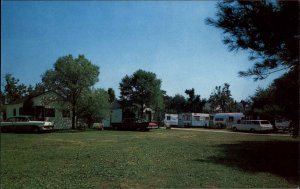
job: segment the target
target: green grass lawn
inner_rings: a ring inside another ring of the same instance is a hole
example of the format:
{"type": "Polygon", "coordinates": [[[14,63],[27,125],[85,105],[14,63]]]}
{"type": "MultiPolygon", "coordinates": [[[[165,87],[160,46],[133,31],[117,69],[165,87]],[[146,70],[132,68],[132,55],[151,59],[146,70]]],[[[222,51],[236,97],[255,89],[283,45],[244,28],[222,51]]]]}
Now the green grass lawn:
{"type": "Polygon", "coordinates": [[[23,134],[1,133],[1,188],[106,188],[225,188],[232,187],[279,188],[298,187],[299,167],[298,161],[299,157],[299,140],[285,137],[241,135],[237,134],[184,131],[159,129],[148,132],[110,131],[95,131],[56,133],[38,134],[23,134]]]}

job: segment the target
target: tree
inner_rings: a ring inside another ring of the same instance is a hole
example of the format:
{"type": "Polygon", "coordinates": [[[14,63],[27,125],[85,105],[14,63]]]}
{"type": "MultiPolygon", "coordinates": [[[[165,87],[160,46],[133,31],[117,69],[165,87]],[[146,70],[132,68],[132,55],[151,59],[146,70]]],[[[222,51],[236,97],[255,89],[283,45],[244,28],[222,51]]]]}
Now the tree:
{"type": "Polygon", "coordinates": [[[255,94],[250,97],[251,101],[251,114],[255,116],[260,116],[260,118],[272,120],[284,118],[292,121],[290,127],[294,128],[293,133],[294,137],[295,136],[299,135],[299,112],[298,108],[299,104],[299,88],[296,88],[293,86],[298,85],[297,74],[294,72],[288,72],[279,78],[273,81],[271,85],[265,89],[259,88],[257,89],[255,94]]]}
{"type": "Polygon", "coordinates": [[[298,85],[298,74],[294,72],[288,72],[279,78],[273,81],[271,85],[265,89],[258,89],[255,94],[251,97],[252,103],[252,108],[253,114],[259,115],[265,118],[269,119],[273,119],[284,118],[292,121],[290,127],[294,128],[293,133],[294,137],[295,136],[299,135],[299,104],[299,88],[294,87],[298,85]]]}
{"type": "Polygon", "coordinates": [[[120,83],[120,94],[121,92],[120,101],[122,106],[125,107],[134,107],[134,106],[138,107],[140,116],[142,119],[144,109],[147,107],[155,108],[158,102],[158,98],[160,98],[161,92],[161,80],[157,79],[155,73],[145,71],[141,70],[137,70],[134,74],[130,76],[126,75],[122,80],[120,83]]]}
{"type": "Polygon", "coordinates": [[[165,94],[163,97],[164,104],[165,110],[164,108],[166,114],[167,113],[175,113],[175,110],[173,109],[171,104],[172,102],[173,97],[171,96],[169,96],[165,94]]]}
{"type": "Polygon", "coordinates": [[[187,102],[184,96],[180,95],[181,94],[177,94],[172,98],[171,103],[171,109],[175,110],[176,112],[174,113],[182,113],[187,111],[187,102]]]}
{"type": "Polygon", "coordinates": [[[230,105],[234,102],[232,97],[231,96],[231,92],[229,88],[231,86],[227,83],[226,83],[222,86],[224,87],[218,86],[216,86],[214,91],[212,92],[210,96],[209,101],[211,104],[211,108],[216,111],[216,110],[220,110],[221,112],[225,112],[230,110],[230,105]]]}
{"type": "Polygon", "coordinates": [[[99,67],[93,64],[82,55],[79,55],[78,58],[73,58],[72,54],[67,56],[61,57],[54,63],[54,68],[46,71],[42,76],[42,80],[45,85],[47,89],[55,91],[57,93],[67,101],[71,104],[72,112],[72,128],[75,129],[75,124],[76,112],[78,101],[84,91],[88,89],[95,84],[98,80],[99,71],[99,67]]]}
{"type": "Polygon", "coordinates": [[[272,73],[283,69],[292,70],[297,70],[299,63],[299,1],[271,1],[264,0],[260,1],[226,1],[218,3],[218,11],[216,15],[217,19],[208,18],[206,21],[207,24],[212,25],[223,30],[224,36],[223,43],[229,46],[229,50],[237,50],[241,49],[250,51],[249,61],[255,61],[254,66],[246,71],[239,72],[240,76],[255,76],[254,79],[263,79],[272,73]]]}
{"type": "Polygon", "coordinates": [[[274,96],[274,100],[275,104],[279,106],[282,110],[282,116],[292,121],[290,127],[294,128],[293,133],[294,136],[299,136],[299,85],[299,81],[298,72],[294,71],[292,71],[285,74],[281,77],[275,80],[274,81],[272,85],[274,96]]]}
{"type": "Polygon", "coordinates": [[[251,103],[250,100],[251,99],[244,99],[246,100],[241,100],[240,102],[242,106],[244,114],[245,112],[246,114],[247,109],[251,103]]]}
{"type": "Polygon", "coordinates": [[[153,105],[152,106],[154,110],[154,114],[155,118],[159,125],[160,125],[163,120],[164,116],[163,113],[165,109],[164,98],[165,94],[166,96],[166,91],[160,90],[160,92],[156,93],[153,105]]]}
{"type": "Polygon", "coordinates": [[[7,73],[5,76],[5,82],[6,82],[4,90],[4,94],[5,101],[6,103],[10,103],[27,95],[27,87],[23,84],[19,84],[19,80],[12,76],[12,74],[7,73]]]}
{"type": "Polygon", "coordinates": [[[102,119],[108,116],[109,112],[110,105],[109,102],[109,94],[103,89],[93,89],[91,90],[86,90],[81,96],[78,101],[78,116],[82,118],[85,118],[88,122],[89,123],[102,121],[102,119]]]}
{"type": "Polygon", "coordinates": [[[115,101],[116,97],[115,96],[115,92],[112,88],[108,88],[108,91],[107,92],[109,96],[109,102],[112,103],[115,101]]]}
{"type": "Polygon", "coordinates": [[[190,112],[202,112],[203,110],[203,108],[206,102],[206,99],[202,99],[201,101],[200,96],[201,95],[195,95],[195,93],[194,88],[190,89],[186,89],[185,92],[188,96],[187,103],[189,113],[190,112]]]}
{"type": "Polygon", "coordinates": [[[258,88],[253,96],[250,97],[252,103],[251,104],[251,110],[250,108],[251,115],[260,119],[266,119],[271,121],[279,117],[280,113],[280,107],[279,109],[278,105],[274,104],[274,96],[273,89],[270,85],[269,87],[264,89],[262,88],[258,88]]]}
{"type": "Polygon", "coordinates": [[[37,83],[34,87],[31,85],[28,86],[27,91],[28,95],[33,96],[46,92],[46,89],[43,83],[37,83]]]}
{"type": "MultiPolygon", "coordinates": [[[[289,113],[285,113],[287,117],[291,117],[295,132],[299,129],[299,100],[297,94],[299,94],[299,32],[299,1],[264,1],[225,1],[218,4],[218,11],[216,15],[217,19],[207,18],[206,23],[222,29],[225,36],[223,41],[229,48],[229,50],[249,50],[250,54],[249,61],[255,61],[253,67],[245,71],[240,71],[239,76],[254,76],[254,80],[263,79],[275,72],[286,69],[287,73],[274,82],[273,89],[277,97],[284,97],[284,103],[280,103],[280,107],[285,110],[289,109],[289,113]],[[279,95],[283,89],[286,95],[279,95]],[[284,90],[282,86],[289,86],[284,90]]],[[[279,98],[279,103],[283,100],[279,98]]],[[[278,106],[278,103],[273,104],[278,106]]]]}

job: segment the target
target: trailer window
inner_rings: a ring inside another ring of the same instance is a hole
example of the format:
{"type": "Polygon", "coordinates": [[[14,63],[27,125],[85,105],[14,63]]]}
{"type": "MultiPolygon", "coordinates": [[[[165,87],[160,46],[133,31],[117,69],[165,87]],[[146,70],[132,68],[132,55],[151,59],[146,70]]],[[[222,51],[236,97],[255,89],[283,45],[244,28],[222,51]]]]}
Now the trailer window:
{"type": "Polygon", "coordinates": [[[234,121],[234,117],[233,116],[229,116],[229,122],[233,122],[234,121]]]}
{"type": "Polygon", "coordinates": [[[167,116],[167,120],[171,120],[171,116],[167,116]]]}
{"type": "Polygon", "coordinates": [[[200,121],[200,116],[194,116],[195,121],[200,121]]]}
{"type": "Polygon", "coordinates": [[[270,124],[269,121],[261,121],[261,124],[270,124]]]}
{"type": "Polygon", "coordinates": [[[191,116],[186,116],[186,121],[190,121],[191,120],[191,116]]]}

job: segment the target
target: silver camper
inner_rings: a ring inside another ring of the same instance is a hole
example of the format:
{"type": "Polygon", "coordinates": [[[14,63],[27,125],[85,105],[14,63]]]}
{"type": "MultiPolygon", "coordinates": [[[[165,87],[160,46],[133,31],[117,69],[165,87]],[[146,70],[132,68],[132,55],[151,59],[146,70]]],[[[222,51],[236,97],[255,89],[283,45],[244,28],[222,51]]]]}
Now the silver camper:
{"type": "Polygon", "coordinates": [[[181,127],[204,127],[209,126],[209,114],[201,113],[182,113],[178,115],[178,126],[181,127]]]}
{"type": "Polygon", "coordinates": [[[211,114],[210,117],[211,124],[209,125],[213,126],[224,127],[231,128],[233,124],[235,124],[240,120],[244,119],[244,117],[245,117],[243,113],[217,113],[215,114],[211,114]]]}
{"type": "Polygon", "coordinates": [[[164,120],[164,124],[170,126],[178,126],[178,114],[165,114],[164,120]]]}

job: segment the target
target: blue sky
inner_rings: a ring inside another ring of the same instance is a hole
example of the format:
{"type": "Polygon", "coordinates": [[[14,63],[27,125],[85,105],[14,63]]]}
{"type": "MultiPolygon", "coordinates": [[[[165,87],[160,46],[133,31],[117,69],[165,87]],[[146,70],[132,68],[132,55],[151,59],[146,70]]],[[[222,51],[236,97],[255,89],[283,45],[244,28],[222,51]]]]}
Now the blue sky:
{"type": "Polygon", "coordinates": [[[214,17],[216,12],[216,1],[190,1],[186,2],[172,1],[115,1],[111,2],[105,1],[54,1],[29,1],[25,2],[17,1],[2,1],[1,21],[2,27],[1,39],[2,87],[4,73],[11,73],[23,83],[27,85],[36,83],[41,81],[41,76],[47,69],[51,69],[58,58],[69,54],[76,56],[82,54],[93,63],[100,67],[100,80],[94,87],[99,88],[113,88],[119,96],[119,83],[124,76],[133,74],[136,70],[141,69],[156,73],[157,77],[162,80],[162,89],[167,91],[167,95],[184,94],[185,89],[195,88],[196,93],[200,94],[202,98],[208,98],[215,86],[229,83],[233,97],[239,101],[253,94],[258,86],[267,87],[273,79],[279,76],[279,72],[265,80],[254,82],[252,78],[238,78],[238,71],[251,67],[251,62],[247,61],[248,53],[244,51],[234,52],[229,52],[227,47],[222,43],[222,31],[205,24],[206,17],[214,17]]]}

